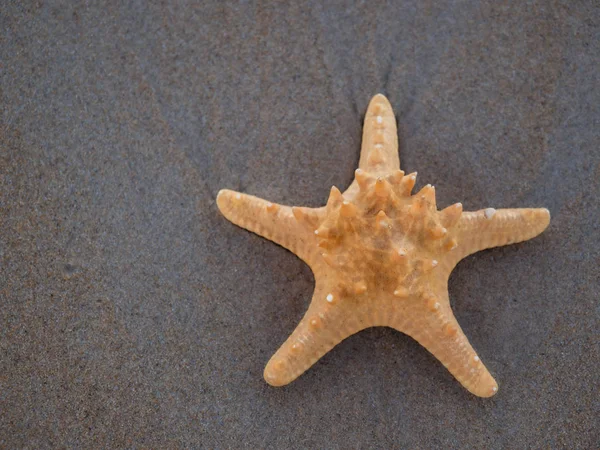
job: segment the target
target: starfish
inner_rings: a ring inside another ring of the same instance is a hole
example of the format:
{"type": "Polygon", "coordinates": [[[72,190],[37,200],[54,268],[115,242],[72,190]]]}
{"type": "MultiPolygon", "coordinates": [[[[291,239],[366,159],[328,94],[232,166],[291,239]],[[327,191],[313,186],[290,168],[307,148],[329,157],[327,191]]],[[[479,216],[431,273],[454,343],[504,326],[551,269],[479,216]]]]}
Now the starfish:
{"type": "Polygon", "coordinates": [[[344,194],[332,186],[326,206],[318,208],[285,206],[230,190],[220,190],[216,204],[227,219],[292,251],[311,267],[315,280],[315,289],[309,308],[297,327],[268,363],[264,371],[264,379],[273,386],[283,386],[293,381],[342,340],[368,327],[387,326],[411,336],[435,356],[466,389],[479,397],[490,397],[498,391],[498,385],[469,343],[451,309],[447,285],[450,273],[460,260],[480,250],[528,240],[540,234],[549,224],[550,214],[546,208],[498,209],[489,208],[465,213],[460,202],[439,211],[436,206],[435,188],[429,184],[411,196],[417,173],[406,175],[400,168],[396,120],[390,104],[385,96],[378,94],[371,100],[365,117],[361,153],[354,180],[344,194]]]}

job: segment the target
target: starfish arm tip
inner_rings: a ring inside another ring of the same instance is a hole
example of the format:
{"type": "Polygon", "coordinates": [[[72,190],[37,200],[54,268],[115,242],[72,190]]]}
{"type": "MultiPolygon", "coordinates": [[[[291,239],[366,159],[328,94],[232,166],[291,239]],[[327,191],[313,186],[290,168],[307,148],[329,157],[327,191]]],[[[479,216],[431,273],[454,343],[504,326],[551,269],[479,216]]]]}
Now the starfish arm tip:
{"type": "Polygon", "coordinates": [[[498,390],[498,385],[494,378],[486,371],[485,375],[474,384],[475,385],[465,386],[471,393],[479,397],[484,398],[488,398],[493,396],[497,394],[498,390]]]}
{"type": "Polygon", "coordinates": [[[227,189],[221,189],[218,193],[216,199],[217,206],[222,214],[226,215],[226,211],[227,211],[233,198],[237,195],[237,199],[241,199],[241,194],[235,191],[227,189]]]}
{"type": "Polygon", "coordinates": [[[391,105],[388,99],[382,94],[377,94],[370,100],[364,120],[363,135],[359,167],[373,172],[382,173],[390,173],[400,166],[398,151],[398,141],[396,119],[391,105]]]}
{"type": "Polygon", "coordinates": [[[368,110],[373,108],[370,108],[377,103],[382,103],[386,106],[391,109],[391,105],[389,101],[385,95],[381,93],[376,93],[378,94],[374,95],[370,101],[368,109],[368,110]]]}
{"type": "Polygon", "coordinates": [[[294,379],[289,377],[289,373],[282,368],[282,362],[272,358],[267,364],[264,370],[263,375],[264,379],[270,386],[277,387],[281,387],[286,385],[290,383],[294,379]]]}
{"type": "Polygon", "coordinates": [[[523,210],[524,217],[526,226],[530,227],[532,233],[528,233],[524,230],[525,235],[523,240],[527,240],[537,236],[547,229],[549,225],[551,216],[550,215],[550,211],[546,208],[529,208],[523,210]]]}
{"type": "Polygon", "coordinates": [[[458,225],[458,251],[451,254],[450,258],[456,263],[468,255],[488,248],[507,245],[525,241],[536,237],[546,230],[550,222],[550,211],[546,208],[531,208],[501,209],[488,208],[477,211],[462,213],[458,225]]]}
{"type": "Polygon", "coordinates": [[[548,208],[538,208],[541,221],[543,225],[543,227],[542,231],[544,231],[548,226],[550,222],[551,218],[551,214],[548,208]]]}

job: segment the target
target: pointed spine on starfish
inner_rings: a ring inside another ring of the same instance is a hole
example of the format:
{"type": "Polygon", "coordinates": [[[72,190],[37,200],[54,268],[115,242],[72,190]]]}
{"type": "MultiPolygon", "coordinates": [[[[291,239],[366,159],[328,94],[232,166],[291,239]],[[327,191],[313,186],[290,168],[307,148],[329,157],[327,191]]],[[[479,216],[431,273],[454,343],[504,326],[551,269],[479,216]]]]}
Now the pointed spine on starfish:
{"type": "Polygon", "coordinates": [[[333,268],[337,265],[334,257],[328,253],[322,253],[321,255],[326,264],[333,268]]]}
{"type": "Polygon", "coordinates": [[[446,322],[443,327],[443,331],[447,336],[452,337],[456,335],[458,330],[457,330],[456,326],[449,322],[446,322]]]}
{"type": "Polygon", "coordinates": [[[406,176],[402,179],[402,191],[403,195],[408,196],[411,192],[416,182],[417,171],[406,176]]]}
{"type": "Polygon", "coordinates": [[[415,196],[409,209],[409,214],[414,218],[416,218],[424,215],[427,209],[427,202],[424,196],[415,196]]]}
{"type": "Polygon", "coordinates": [[[357,207],[352,203],[348,201],[344,201],[341,206],[340,209],[340,213],[342,217],[349,218],[354,217],[357,215],[358,211],[357,207]]]}
{"type": "Polygon", "coordinates": [[[305,208],[293,206],[295,207],[292,207],[292,213],[298,222],[302,222],[306,220],[307,216],[304,210],[304,209],[305,208]]]}
{"type": "Polygon", "coordinates": [[[329,238],[331,233],[331,229],[325,224],[324,224],[314,231],[315,236],[319,238],[325,239],[329,238]]]}
{"type": "Polygon", "coordinates": [[[298,354],[302,351],[303,345],[301,341],[299,341],[294,343],[293,343],[290,348],[291,353],[294,354],[298,354]]]}
{"type": "Polygon", "coordinates": [[[354,283],[353,288],[355,294],[359,295],[365,293],[367,290],[367,286],[365,282],[364,281],[361,281],[354,283]]]}
{"type": "Polygon", "coordinates": [[[398,170],[393,171],[387,178],[388,182],[393,185],[399,185],[404,177],[404,171],[398,169],[398,170]]]}
{"type": "Polygon", "coordinates": [[[418,197],[419,198],[424,199],[428,204],[434,208],[436,207],[436,203],[435,190],[434,186],[428,184],[422,188],[417,194],[414,195],[418,197]]]}
{"type": "Polygon", "coordinates": [[[447,233],[447,229],[444,227],[440,225],[435,225],[428,229],[430,236],[434,239],[440,239],[444,237],[447,233]]]}
{"type": "Polygon", "coordinates": [[[333,186],[332,185],[326,207],[329,210],[336,208],[341,205],[344,199],[342,194],[337,187],[333,186]]]}
{"type": "Polygon", "coordinates": [[[425,293],[422,297],[423,301],[424,301],[427,308],[430,312],[435,313],[439,312],[441,307],[441,303],[439,301],[437,297],[430,293],[425,293]]]}
{"type": "Polygon", "coordinates": [[[376,180],[375,185],[375,193],[378,198],[382,201],[386,200],[390,195],[391,193],[391,188],[389,183],[382,177],[380,177],[376,180]]]}
{"type": "Polygon", "coordinates": [[[453,250],[458,247],[458,243],[456,239],[452,238],[450,239],[448,239],[444,244],[444,248],[446,251],[450,251],[453,250]]]}
{"type": "Polygon", "coordinates": [[[320,248],[325,250],[330,249],[335,246],[335,242],[331,240],[327,239],[319,239],[317,243],[317,246],[320,248]]]}
{"type": "Polygon", "coordinates": [[[461,202],[449,206],[441,211],[439,214],[441,223],[444,227],[449,228],[455,225],[459,220],[462,213],[463,207],[461,202]]]}
{"type": "Polygon", "coordinates": [[[383,232],[389,232],[390,226],[390,222],[389,218],[383,210],[380,210],[376,216],[376,231],[380,233],[383,232]]]}
{"type": "Polygon", "coordinates": [[[423,260],[422,261],[422,268],[424,272],[428,272],[435,268],[438,265],[438,261],[434,259],[425,259],[423,260]]]}
{"type": "Polygon", "coordinates": [[[280,207],[279,205],[269,202],[267,202],[265,206],[265,209],[270,213],[275,213],[279,211],[280,207]]]}
{"type": "Polygon", "coordinates": [[[317,316],[315,316],[309,320],[309,326],[313,329],[318,329],[321,327],[322,323],[321,319],[317,316]]]}
{"type": "Polygon", "coordinates": [[[391,252],[391,257],[393,262],[404,264],[408,263],[408,254],[406,250],[406,249],[399,247],[401,248],[393,248],[391,252]]]}
{"type": "Polygon", "coordinates": [[[406,298],[410,295],[410,291],[405,287],[401,285],[394,290],[394,296],[395,296],[399,298],[406,298]]]}
{"type": "Polygon", "coordinates": [[[359,186],[359,188],[363,191],[367,189],[368,187],[369,181],[369,177],[364,170],[363,170],[359,168],[355,172],[355,178],[359,186]]]}
{"type": "Polygon", "coordinates": [[[370,153],[368,161],[371,164],[376,165],[381,163],[384,161],[382,153],[382,144],[378,143],[377,145],[376,143],[370,153]]]}
{"type": "Polygon", "coordinates": [[[316,211],[310,208],[302,207],[292,207],[292,213],[295,219],[300,223],[308,225],[314,228],[319,221],[319,217],[316,211]]]}

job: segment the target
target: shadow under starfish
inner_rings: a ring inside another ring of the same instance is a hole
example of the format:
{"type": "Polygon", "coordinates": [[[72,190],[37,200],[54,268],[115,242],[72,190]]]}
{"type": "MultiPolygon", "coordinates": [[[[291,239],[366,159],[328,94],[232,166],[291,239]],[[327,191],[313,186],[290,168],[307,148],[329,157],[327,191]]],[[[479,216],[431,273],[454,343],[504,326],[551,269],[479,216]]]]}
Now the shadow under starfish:
{"type": "Polygon", "coordinates": [[[297,378],[333,347],[350,335],[369,327],[388,326],[411,336],[436,357],[464,387],[477,396],[488,397],[496,393],[499,387],[469,343],[450,307],[447,284],[451,272],[459,261],[472,253],[489,248],[528,240],[540,234],[549,224],[550,216],[548,209],[487,209],[465,213],[459,203],[437,211],[434,186],[428,185],[412,196],[417,173],[406,175],[400,169],[396,120],[389,101],[380,93],[371,100],[365,118],[359,167],[349,188],[343,193],[333,186],[326,206],[319,208],[289,207],[229,190],[220,190],[217,199],[218,207],[225,217],[234,223],[273,241],[295,253],[311,267],[315,278],[315,289],[309,308],[298,326],[267,364],[264,373],[265,381],[274,386],[283,386],[297,378]]]}

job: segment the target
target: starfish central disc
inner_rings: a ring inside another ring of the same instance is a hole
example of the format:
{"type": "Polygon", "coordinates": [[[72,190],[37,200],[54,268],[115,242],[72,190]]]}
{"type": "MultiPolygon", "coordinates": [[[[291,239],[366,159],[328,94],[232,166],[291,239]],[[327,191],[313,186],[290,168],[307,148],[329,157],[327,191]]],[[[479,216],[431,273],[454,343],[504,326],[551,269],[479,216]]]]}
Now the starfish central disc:
{"type": "Polygon", "coordinates": [[[361,180],[359,190],[344,196],[334,187],[331,192],[324,215],[321,219],[315,233],[321,257],[334,273],[340,285],[336,289],[341,297],[359,293],[369,293],[370,302],[387,296],[406,297],[418,297],[427,292],[433,269],[437,266],[439,257],[457,247],[456,238],[448,229],[456,225],[462,209],[460,204],[454,205],[447,211],[439,212],[436,207],[434,187],[428,185],[415,195],[409,195],[415,181],[415,174],[405,176],[399,169],[386,177],[375,176],[358,168],[356,176],[361,180]]]}

